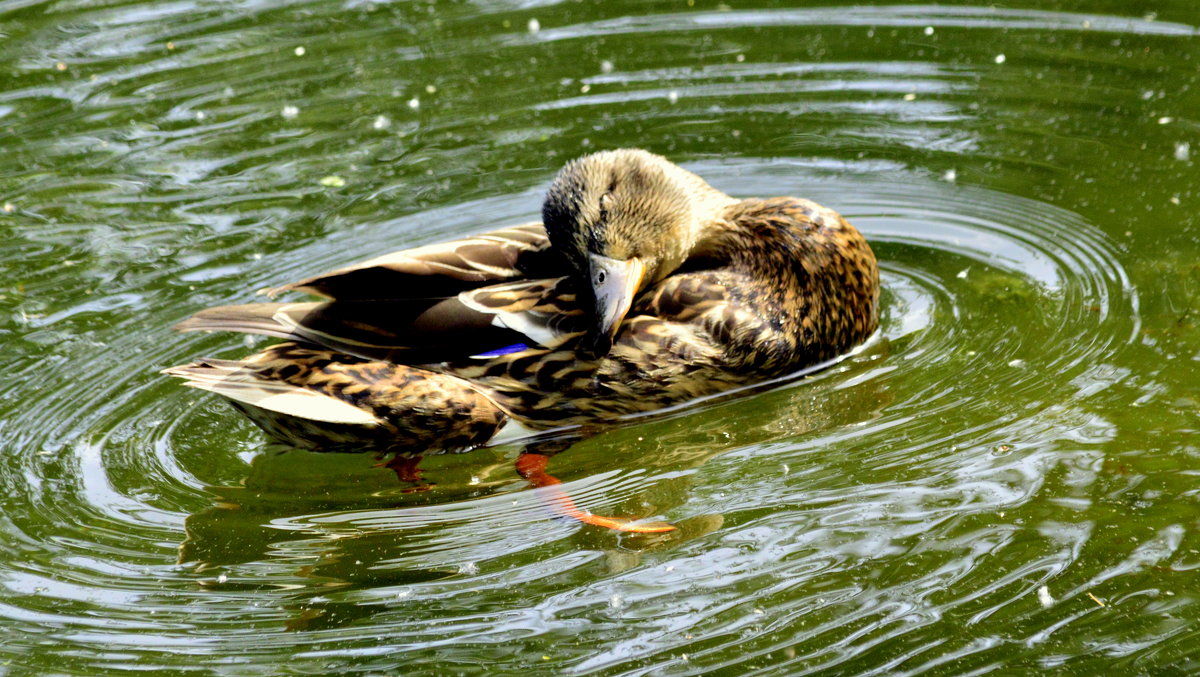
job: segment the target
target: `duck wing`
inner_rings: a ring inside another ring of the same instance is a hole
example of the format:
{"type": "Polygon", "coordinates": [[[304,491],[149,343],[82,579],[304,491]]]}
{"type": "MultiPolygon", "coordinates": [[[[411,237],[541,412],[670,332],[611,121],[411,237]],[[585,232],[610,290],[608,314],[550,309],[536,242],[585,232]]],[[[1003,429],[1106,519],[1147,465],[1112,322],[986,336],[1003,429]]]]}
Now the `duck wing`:
{"type": "Polygon", "coordinates": [[[297,290],[338,300],[446,297],[484,285],[513,280],[562,276],[566,273],[565,262],[552,250],[542,224],[530,223],[505,228],[460,239],[396,252],[346,267],[259,292],[273,298],[283,292],[297,290]]]}
{"type": "Polygon", "coordinates": [[[358,357],[407,364],[423,364],[491,354],[508,349],[519,350],[531,343],[554,348],[585,331],[586,317],[567,278],[558,278],[494,285],[465,291],[449,298],[411,299],[338,300],[322,302],[268,303],[222,306],[202,310],[174,327],[180,331],[232,331],[276,337],[322,347],[358,357]]]}

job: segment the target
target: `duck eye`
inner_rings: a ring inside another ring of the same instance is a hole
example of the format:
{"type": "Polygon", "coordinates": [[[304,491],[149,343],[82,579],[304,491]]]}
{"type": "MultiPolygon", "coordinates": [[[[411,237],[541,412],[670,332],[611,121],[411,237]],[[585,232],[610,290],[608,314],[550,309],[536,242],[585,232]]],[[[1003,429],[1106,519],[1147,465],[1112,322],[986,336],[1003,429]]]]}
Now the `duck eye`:
{"type": "Polygon", "coordinates": [[[605,282],[606,278],[606,273],[603,269],[596,271],[595,278],[595,284],[601,285],[605,282]]]}

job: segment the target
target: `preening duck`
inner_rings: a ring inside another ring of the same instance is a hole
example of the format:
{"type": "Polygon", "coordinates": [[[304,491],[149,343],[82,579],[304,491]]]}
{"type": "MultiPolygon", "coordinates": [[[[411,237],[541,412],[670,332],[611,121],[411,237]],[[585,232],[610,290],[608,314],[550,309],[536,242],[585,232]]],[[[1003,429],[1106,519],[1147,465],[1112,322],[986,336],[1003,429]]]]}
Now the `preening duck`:
{"type": "MultiPolygon", "coordinates": [[[[640,149],[598,152],[569,162],[550,183],[539,223],[515,226],[445,243],[409,249],[266,291],[271,296],[294,290],[326,297],[321,302],[259,303],[205,309],[176,326],[183,331],[240,331],[286,339],[241,361],[206,359],[165,370],[192,386],[223,395],[274,438],[293,446],[324,451],[377,451],[396,455],[396,467],[412,470],[422,454],[464,451],[489,443],[510,420],[533,430],[600,424],[783,375],[839,356],[867,339],[878,326],[879,277],[875,257],[862,235],[832,210],[800,198],[733,199],[663,158],[640,149]]],[[[581,520],[633,531],[661,530],[585,514],[560,495],[557,507],[581,520]]],[[[540,486],[557,482],[544,472],[544,458],[525,456],[517,462],[521,474],[540,486]]]]}

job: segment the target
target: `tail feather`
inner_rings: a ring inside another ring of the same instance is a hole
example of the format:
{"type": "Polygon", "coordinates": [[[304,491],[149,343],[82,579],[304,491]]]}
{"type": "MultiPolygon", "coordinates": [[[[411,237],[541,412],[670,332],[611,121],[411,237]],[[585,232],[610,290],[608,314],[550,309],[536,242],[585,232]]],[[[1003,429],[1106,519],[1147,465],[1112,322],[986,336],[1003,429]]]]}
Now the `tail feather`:
{"type": "Polygon", "coordinates": [[[256,371],[246,363],[224,360],[203,359],[194,363],[168,368],[163,373],[184,379],[184,385],[215,393],[246,405],[288,416],[318,422],[375,426],[381,422],[371,413],[323,393],[279,381],[270,381],[256,377],[256,371]]]}
{"type": "Polygon", "coordinates": [[[292,340],[303,340],[303,336],[295,331],[295,325],[281,321],[281,313],[286,310],[303,311],[321,305],[316,303],[262,303],[254,304],[220,306],[202,310],[174,326],[177,331],[185,332],[198,331],[229,331],[256,334],[292,340]]]}

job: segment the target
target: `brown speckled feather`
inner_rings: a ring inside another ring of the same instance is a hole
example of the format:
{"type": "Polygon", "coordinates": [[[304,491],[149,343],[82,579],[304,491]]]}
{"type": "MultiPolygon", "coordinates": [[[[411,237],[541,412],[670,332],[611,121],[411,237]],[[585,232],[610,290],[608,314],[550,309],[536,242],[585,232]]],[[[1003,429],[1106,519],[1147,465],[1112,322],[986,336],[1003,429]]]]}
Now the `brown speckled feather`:
{"type": "Polygon", "coordinates": [[[206,360],[169,369],[164,372],[186,379],[187,384],[223,395],[274,438],[298,447],[324,451],[390,451],[419,454],[428,451],[467,451],[488,442],[505,422],[506,416],[488,399],[459,378],[404,365],[362,359],[287,342],[238,361],[206,360]]]}

